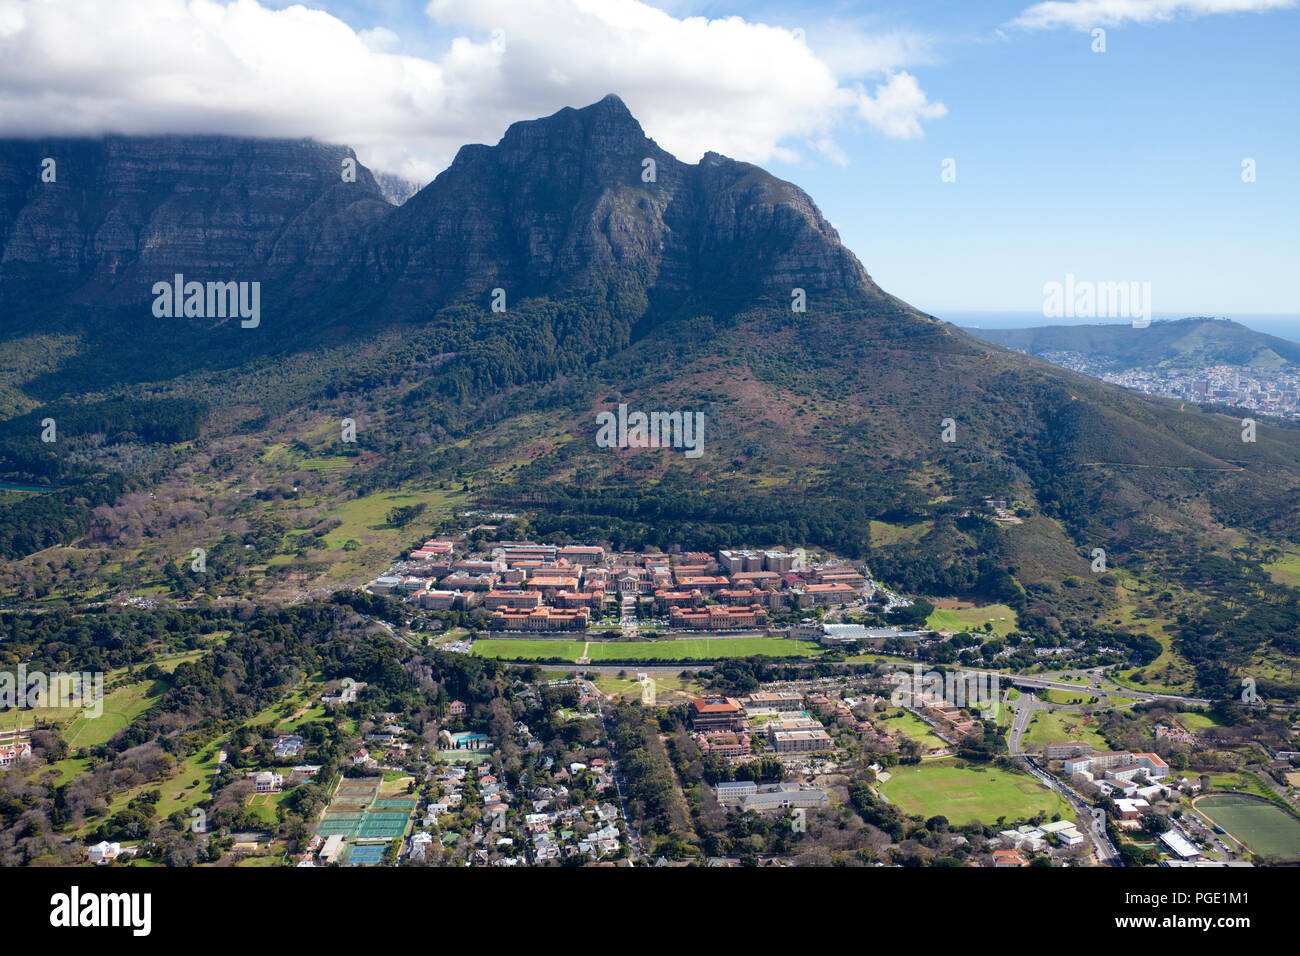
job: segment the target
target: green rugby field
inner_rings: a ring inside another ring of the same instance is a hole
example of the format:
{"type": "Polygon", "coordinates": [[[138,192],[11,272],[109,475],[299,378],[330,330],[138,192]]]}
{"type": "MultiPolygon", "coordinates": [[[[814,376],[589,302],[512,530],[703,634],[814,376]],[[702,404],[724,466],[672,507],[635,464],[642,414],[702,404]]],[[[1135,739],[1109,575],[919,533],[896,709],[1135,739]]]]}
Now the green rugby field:
{"type": "Polygon", "coordinates": [[[1250,848],[1254,854],[1282,861],[1300,861],[1300,820],[1269,801],[1243,794],[1209,794],[1195,800],[1195,809],[1228,832],[1234,839],[1250,848]]]}
{"type": "Polygon", "coordinates": [[[952,825],[963,825],[975,820],[992,826],[1002,817],[1008,822],[1028,820],[1041,811],[1050,819],[1054,816],[1073,818],[1065,800],[1030,776],[973,764],[961,768],[955,760],[941,759],[890,768],[891,778],[877,788],[881,793],[906,813],[923,816],[944,815],[952,825]]]}

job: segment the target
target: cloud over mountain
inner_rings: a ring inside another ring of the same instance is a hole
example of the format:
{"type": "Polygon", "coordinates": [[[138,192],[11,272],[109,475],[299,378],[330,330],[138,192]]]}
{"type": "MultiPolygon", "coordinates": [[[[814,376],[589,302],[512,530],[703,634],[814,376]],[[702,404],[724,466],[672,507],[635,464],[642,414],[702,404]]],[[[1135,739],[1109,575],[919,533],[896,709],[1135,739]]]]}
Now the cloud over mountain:
{"type": "Polygon", "coordinates": [[[833,134],[847,124],[864,122],[889,137],[914,138],[944,112],[901,67],[929,57],[923,40],[904,34],[860,35],[860,57],[851,68],[833,43],[823,58],[799,30],[730,18],[680,17],[635,0],[434,0],[425,8],[433,29],[451,38],[440,56],[427,58],[400,53],[402,37],[387,27],[357,29],[327,12],[296,6],[276,10],[252,0],[138,0],[126,6],[86,0],[0,0],[0,125],[8,135],[150,134],[162,132],[302,136],[352,144],[367,164],[423,182],[445,166],[462,142],[495,142],[512,119],[619,92],[664,147],[690,161],[712,148],[754,162],[796,156],[799,148],[834,156],[833,134]],[[849,81],[874,75],[886,78],[873,97],[849,81]]]}

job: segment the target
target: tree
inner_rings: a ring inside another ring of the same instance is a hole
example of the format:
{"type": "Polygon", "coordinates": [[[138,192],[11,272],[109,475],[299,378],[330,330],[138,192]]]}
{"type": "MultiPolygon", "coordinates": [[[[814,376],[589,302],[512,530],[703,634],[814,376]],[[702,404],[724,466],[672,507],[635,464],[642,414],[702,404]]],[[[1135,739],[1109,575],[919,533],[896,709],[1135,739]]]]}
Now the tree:
{"type": "Polygon", "coordinates": [[[1142,815],[1141,820],[1141,826],[1148,833],[1154,836],[1167,832],[1170,828],[1169,820],[1162,814],[1152,811],[1142,815]]]}
{"type": "Polygon", "coordinates": [[[398,507],[388,511],[386,517],[388,524],[398,527],[404,527],[423,514],[427,506],[423,503],[417,503],[412,505],[398,507]]]}

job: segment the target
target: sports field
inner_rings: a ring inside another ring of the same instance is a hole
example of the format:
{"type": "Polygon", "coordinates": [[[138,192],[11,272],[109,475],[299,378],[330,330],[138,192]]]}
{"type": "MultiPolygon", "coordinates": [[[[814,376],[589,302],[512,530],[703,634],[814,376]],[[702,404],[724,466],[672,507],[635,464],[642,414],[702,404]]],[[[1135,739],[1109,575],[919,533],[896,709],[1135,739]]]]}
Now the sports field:
{"type": "MultiPolygon", "coordinates": [[[[112,736],[129,726],[131,722],[159,699],[168,686],[165,682],[142,680],[134,683],[108,691],[98,703],[98,716],[91,716],[89,711],[80,707],[56,707],[52,706],[0,711],[0,727],[7,730],[32,728],[36,718],[64,723],[63,734],[71,750],[76,750],[106,743],[112,736]]],[[[94,689],[89,687],[83,692],[89,695],[94,693],[94,689]]]]}
{"type": "Polygon", "coordinates": [[[1064,819],[1072,816],[1064,799],[1029,776],[976,765],[958,767],[956,761],[944,759],[891,768],[891,779],[878,787],[881,793],[907,813],[921,816],[944,815],[954,826],[976,821],[985,824],[996,824],[1000,817],[1009,822],[1027,820],[1042,810],[1049,818],[1058,814],[1064,819]]]}
{"type": "Polygon", "coordinates": [[[115,734],[129,726],[132,721],[160,698],[167,687],[166,683],[144,680],[107,693],[102,703],[102,714],[98,717],[90,717],[83,711],[73,718],[66,727],[65,738],[71,748],[87,748],[105,743],[115,734]]]}
{"type": "Polygon", "coordinates": [[[417,801],[413,798],[384,798],[382,799],[376,799],[373,804],[373,809],[401,809],[408,813],[414,810],[417,801]]]}
{"type": "Polygon", "coordinates": [[[1016,612],[1004,603],[982,607],[962,608],[936,608],[927,619],[926,626],[932,629],[955,632],[982,632],[985,623],[990,624],[993,635],[1003,636],[1016,630],[1018,626],[1016,612]]]}
{"type": "Polygon", "coordinates": [[[541,660],[556,658],[572,662],[581,656],[585,642],[540,640],[520,640],[502,639],[500,640],[479,640],[474,643],[472,653],[476,655],[511,660],[541,660]]]}
{"type": "Polygon", "coordinates": [[[1246,771],[1241,772],[1213,773],[1209,774],[1213,792],[1220,794],[1249,794],[1264,798],[1268,798],[1270,791],[1256,774],[1246,771]]]}
{"type": "Polygon", "coordinates": [[[357,830],[357,838],[362,839],[387,838],[392,839],[402,836],[409,818],[409,812],[393,811],[367,811],[357,830]]]}
{"type": "Polygon", "coordinates": [[[1258,855],[1285,861],[1300,861],[1300,821],[1274,804],[1258,798],[1241,794],[1210,794],[1195,800],[1196,809],[1258,855]]]}
{"type": "Polygon", "coordinates": [[[350,838],[354,838],[357,830],[360,826],[362,814],[339,814],[331,812],[327,812],[318,827],[317,832],[320,836],[325,837],[339,835],[350,838]]]}
{"type": "Polygon", "coordinates": [[[818,645],[809,641],[797,641],[784,638],[693,638],[679,640],[620,642],[600,642],[494,639],[476,641],[473,647],[473,654],[510,660],[543,660],[553,658],[575,661],[583,655],[583,649],[592,662],[607,661],[643,661],[714,660],[732,657],[764,656],[789,658],[819,656],[822,652],[818,645]]]}
{"type": "Polygon", "coordinates": [[[1109,743],[1096,731],[1097,717],[1076,712],[1038,710],[1034,714],[1022,742],[1042,745],[1072,741],[1088,744],[1098,750],[1110,750],[1109,743]]]}
{"type": "MultiPolygon", "coordinates": [[[[624,698],[641,699],[645,689],[638,681],[630,678],[621,679],[612,675],[599,675],[594,678],[593,683],[604,694],[624,698]]],[[[655,689],[657,694],[662,696],[675,692],[689,694],[698,692],[701,688],[693,682],[684,680],[678,675],[655,675],[655,689]]]]}
{"type": "Polygon", "coordinates": [[[1196,712],[1183,712],[1178,714],[1176,720],[1182,727],[1191,733],[1198,734],[1210,732],[1220,728],[1223,724],[1210,715],[1196,712]]]}
{"type": "Polygon", "coordinates": [[[275,825],[278,821],[277,811],[280,803],[289,792],[285,791],[280,793],[270,794],[255,794],[250,797],[247,809],[254,815],[269,825],[275,825]]]}

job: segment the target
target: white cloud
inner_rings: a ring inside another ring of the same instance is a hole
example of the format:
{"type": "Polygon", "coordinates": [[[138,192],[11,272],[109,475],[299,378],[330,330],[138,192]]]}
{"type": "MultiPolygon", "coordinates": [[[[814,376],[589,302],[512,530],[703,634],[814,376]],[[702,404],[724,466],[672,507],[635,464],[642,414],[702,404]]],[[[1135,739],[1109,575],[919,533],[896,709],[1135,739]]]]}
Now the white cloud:
{"type": "Polygon", "coordinates": [[[815,151],[823,155],[832,162],[842,167],[848,166],[850,162],[848,155],[839,147],[831,137],[822,137],[809,144],[815,151]]]}
{"type": "Polygon", "coordinates": [[[811,24],[807,31],[807,43],[839,78],[856,78],[909,66],[934,64],[940,59],[935,49],[936,41],[930,35],[907,31],[874,32],[870,27],[850,21],[832,19],[811,24]]]}
{"type": "Polygon", "coordinates": [[[363,30],[358,34],[363,43],[370,49],[374,51],[381,51],[398,45],[400,38],[396,33],[389,29],[382,27],[378,27],[368,30],[363,30]]]}
{"type": "Polygon", "coordinates": [[[857,95],[857,108],[859,115],[873,127],[893,138],[914,139],[923,136],[922,119],[937,119],[947,115],[947,107],[941,102],[930,102],[914,77],[905,70],[889,75],[885,83],[877,85],[874,97],[861,88],[857,95]]]}
{"type": "Polygon", "coordinates": [[[833,132],[857,113],[887,136],[921,136],[921,122],[944,115],[942,104],[931,104],[909,73],[894,73],[872,98],[843,82],[844,78],[879,74],[925,56],[924,41],[892,33],[859,45],[850,65],[847,47],[830,44],[824,57],[788,29],[732,18],[678,17],[637,0],[433,0],[426,9],[433,27],[452,39],[435,59],[397,54],[402,39],[385,26],[358,31],[326,12],[295,6],[273,11],[254,0],[136,0],[124,5],[95,0],[0,0],[0,128],[4,135],[193,132],[313,137],[354,146],[365,163],[424,182],[448,163],[460,144],[496,141],[509,123],[619,94],[659,145],[692,162],[708,148],[754,162],[797,156],[792,143],[814,144],[813,152],[837,158],[833,132]]]}
{"type": "Polygon", "coordinates": [[[1193,18],[1212,14],[1262,12],[1295,7],[1297,0],[1051,0],[1028,7],[1010,25],[1028,29],[1072,28],[1079,30],[1117,26],[1127,23],[1152,23],[1172,20],[1178,17],[1193,18]]]}

